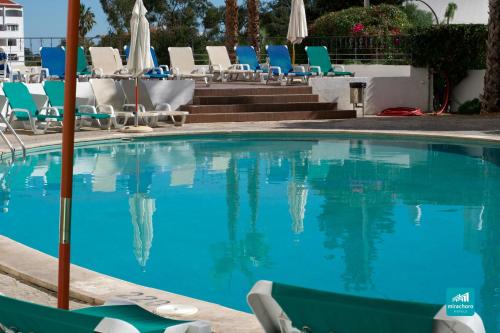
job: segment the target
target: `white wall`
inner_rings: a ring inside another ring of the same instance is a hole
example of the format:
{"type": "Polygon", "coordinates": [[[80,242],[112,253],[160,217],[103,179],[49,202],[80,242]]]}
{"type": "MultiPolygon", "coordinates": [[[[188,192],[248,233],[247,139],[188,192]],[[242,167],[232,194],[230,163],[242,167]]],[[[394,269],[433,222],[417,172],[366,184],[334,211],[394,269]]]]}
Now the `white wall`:
{"type": "Polygon", "coordinates": [[[409,66],[362,65],[353,65],[351,66],[346,66],[346,70],[354,70],[357,76],[353,78],[347,77],[323,78],[314,78],[310,80],[310,84],[313,88],[313,92],[319,95],[322,102],[333,102],[338,104],[338,109],[343,110],[352,109],[350,102],[350,93],[349,82],[356,81],[367,82],[366,97],[366,105],[365,114],[370,115],[376,114],[389,107],[418,107],[425,111],[428,111],[429,95],[429,82],[427,69],[423,68],[416,68],[409,66]],[[367,76],[358,76],[362,73],[367,76]]]}
{"type": "Polygon", "coordinates": [[[459,106],[465,102],[479,97],[483,92],[484,86],[484,82],[485,70],[472,70],[468,72],[468,76],[461,81],[459,85],[455,88],[452,94],[451,101],[451,105],[452,111],[458,110],[459,106]]]}
{"type": "MultiPolygon", "coordinates": [[[[444,21],[444,15],[449,2],[453,2],[457,4],[457,10],[455,14],[455,18],[450,22],[456,24],[466,24],[470,23],[487,24],[489,15],[488,6],[488,0],[425,0],[434,10],[439,17],[440,21],[444,21]]],[[[416,3],[421,9],[428,10],[428,8],[420,2],[408,1],[408,3],[416,3]]]]}

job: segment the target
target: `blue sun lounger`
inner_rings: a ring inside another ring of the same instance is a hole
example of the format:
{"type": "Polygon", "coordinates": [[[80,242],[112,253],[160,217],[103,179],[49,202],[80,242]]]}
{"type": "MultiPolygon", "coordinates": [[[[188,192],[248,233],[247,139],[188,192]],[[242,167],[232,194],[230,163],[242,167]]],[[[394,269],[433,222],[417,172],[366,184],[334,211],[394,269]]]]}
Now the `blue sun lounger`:
{"type": "MultiPolygon", "coordinates": [[[[148,72],[143,75],[147,78],[154,79],[167,79],[171,77],[171,73],[170,73],[168,65],[160,65],[154,48],[152,46],[150,49],[152,59],[153,59],[154,68],[152,69],[148,72]]],[[[127,61],[128,59],[130,50],[128,46],[124,46],[124,50],[127,61]]]]}
{"type": "Polygon", "coordinates": [[[256,78],[267,76],[268,72],[268,68],[267,64],[260,64],[258,57],[255,50],[253,46],[239,45],[241,46],[235,46],[235,52],[238,64],[244,64],[248,65],[250,70],[254,71],[256,78]]]}
{"type": "Polygon", "coordinates": [[[65,73],[65,50],[61,47],[41,47],[40,52],[42,67],[42,76],[48,79],[64,79],[65,73]]]}
{"type": "Polygon", "coordinates": [[[442,305],[389,300],[355,296],[315,290],[281,284],[268,281],[258,281],[247,296],[249,304],[266,333],[336,332],[341,333],[452,333],[485,333],[485,329],[481,318],[477,313],[472,316],[464,317],[451,317],[446,315],[446,307],[442,305]]]}
{"type": "Polygon", "coordinates": [[[302,83],[307,83],[310,76],[315,74],[306,71],[304,66],[293,66],[291,60],[288,48],[286,45],[267,45],[266,48],[269,60],[269,73],[267,82],[276,77],[280,83],[285,78],[287,84],[292,82],[296,78],[301,79],[302,83]]]}
{"type": "Polygon", "coordinates": [[[113,300],[102,306],[90,307],[69,311],[40,305],[15,299],[0,295],[0,332],[4,328],[6,332],[64,333],[89,333],[93,332],[108,333],[211,333],[211,326],[208,322],[200,321],[182,321],[164,318],[154,314],[133,303],[121,300],[113,300]]]}

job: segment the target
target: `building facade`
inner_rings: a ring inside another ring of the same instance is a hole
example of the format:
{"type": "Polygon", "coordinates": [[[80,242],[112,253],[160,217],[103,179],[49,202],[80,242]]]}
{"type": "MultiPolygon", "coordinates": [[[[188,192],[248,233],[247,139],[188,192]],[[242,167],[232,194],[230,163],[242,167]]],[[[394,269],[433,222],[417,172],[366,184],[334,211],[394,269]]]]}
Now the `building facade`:
{"type": "Polygon", "coordinates": [[[24,62],[24,15],[23,6],[11,0],[0,0],[0,47],[4,50],[7,55],[9,62],[24,62]]]}

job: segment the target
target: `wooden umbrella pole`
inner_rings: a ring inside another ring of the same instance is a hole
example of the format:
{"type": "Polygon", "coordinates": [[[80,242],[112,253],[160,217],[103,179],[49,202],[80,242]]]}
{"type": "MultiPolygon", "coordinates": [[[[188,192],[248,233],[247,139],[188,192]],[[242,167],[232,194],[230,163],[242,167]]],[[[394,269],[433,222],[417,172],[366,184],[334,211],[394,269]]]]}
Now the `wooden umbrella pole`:
{"type": "Polygon", "coordinates": [[[59,255],[58,288],[58,308],[63,309],[69,309],[70,267],[70,247],[71,225],[72,199],[73,175],[74,145],[75,115],[76,84],[77,78],[76,74],[77,64],[78,33],[80,9],[80,0],[68,0],[67,38],[66,49],[65,80],[64,113],[62,140],[62,160],[61,183],[60,206],[59,255]]]}

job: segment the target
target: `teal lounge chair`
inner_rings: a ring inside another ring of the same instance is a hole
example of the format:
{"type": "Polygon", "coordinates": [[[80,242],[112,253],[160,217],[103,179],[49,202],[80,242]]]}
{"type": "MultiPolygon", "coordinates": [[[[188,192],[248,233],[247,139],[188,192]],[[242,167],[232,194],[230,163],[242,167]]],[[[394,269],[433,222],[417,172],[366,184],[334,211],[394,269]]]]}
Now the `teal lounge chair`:
{"type": "Polygon", "coordinates": [[[280,83],[285,78],[287,84],[292,82],[293,80],[297,78],[301,79],[302,83],[307,83],[309,78],[315,74],[306,71],[304,66],[296,66],[292,65],[292,64],[288,48],[286,45],[267,45],[266,48],[269,60],[269,73],[267,83],[269,83],[272,78],[276,77],[280,83]]]}
{"type": "Polygon", "coordinates": [[[345,71],[344,66],[338,65],[332,65],[330,58],[327,48],[323,46],[307,46],[305,49],[308,56],[309,61],[309,65],[310,71],[317,74],[321,76],[354,76],[354,73],[345,71]]]}
{"type": "Polygon", "coordinates": [[[21,82],[5,82],[2,87],[10,108],[9,124],[15,121],[20,122],[25,129],[32,130],[34,134],[44,134],[48,128],[53,122],[61,124],[63,117],[59,114],[59,110],[56,108],[47,106],[48,97],[44,95],[32,95],[25,84],[21,82]]]}
{"type": "Polygon", "coordinates": [[[61,333],[158,333],[211,333],[210,324],[202,321],[188,322],[169,319],[158,316],[132,303],[124,301],[113,301],[101,306],[86,308],[70,311],[44,306],[15,299],[0,295],[0,323],[8,332],[61,333]]]}
{"type": "Polygon", "coordinates": [[[303,332],[320,333],[334,332],[339,333],[466,333],[485,333],[484,325],[479,315],[475,314],[469,317],[447,317],[445,306],[439,305],[388,300],[354,296],[314,290],[280,284],[267,281],[258,281],[248,295],[248,302],[264,329],[266,333],[299,333],[303,332]]]}
{"type": "Polygon", "coordinates": [[[88,77],[93,75],[92,71],[92,67],[89,64],[86,56],[83,47],[79,47],[78,49],[77,70],[77,75],[80,77],[88,77]]]}
{"type": "MultiPolygon", "coordinates": [[[[87,105],[77,105],[75,116],[81,120],[87,120],[94,121],[103,129],[110,129],[112,124],[116,124],[116,119],[114,119],[113,115],[105,113],[98,113],[95,106],[87,105]]],[[[60,115],[63,115],[64,110],[63,106],[64,102],[64,81],[45,81],[43,85],[44,90],[49,100],[50,106],[57,108],[60,115]]],[[[79,122],[77,128],[80,128],[82,122],[79,122]]]]}

